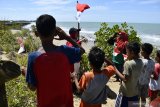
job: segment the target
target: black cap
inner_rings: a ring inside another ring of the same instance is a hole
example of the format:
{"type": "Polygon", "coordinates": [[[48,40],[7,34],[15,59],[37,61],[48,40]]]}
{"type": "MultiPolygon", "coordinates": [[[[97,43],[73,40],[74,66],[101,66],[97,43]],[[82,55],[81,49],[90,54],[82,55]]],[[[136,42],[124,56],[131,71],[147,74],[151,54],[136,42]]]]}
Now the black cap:
{"type": "Polygon", "coordinates": [[[70,28],[69,33],[70,34],[72,34],[78,32],[78,29],[73,27],[74,28],[70,28]]]}

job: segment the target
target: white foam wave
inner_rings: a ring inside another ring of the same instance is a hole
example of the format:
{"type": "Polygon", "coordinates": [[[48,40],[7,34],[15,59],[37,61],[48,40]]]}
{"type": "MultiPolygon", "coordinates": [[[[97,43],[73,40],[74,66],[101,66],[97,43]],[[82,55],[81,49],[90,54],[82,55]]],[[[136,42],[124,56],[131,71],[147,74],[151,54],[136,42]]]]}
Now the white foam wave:
{"type": "Polygon", "coordinates": [[[32,26],[36,26],[35,22],[31,22],[31,23],[22,27],[24,29],[29,29],[31,31],[32,30],[32,26]]]}
{"type": "Polygon", "coordinates": [[[160,46],[159,42],[160,40],[160,35],[156,35],[146,34],[140,34],[140,38],[141,38],[143,43],[146,42],[150,43],[156,46],[160,46]]]}

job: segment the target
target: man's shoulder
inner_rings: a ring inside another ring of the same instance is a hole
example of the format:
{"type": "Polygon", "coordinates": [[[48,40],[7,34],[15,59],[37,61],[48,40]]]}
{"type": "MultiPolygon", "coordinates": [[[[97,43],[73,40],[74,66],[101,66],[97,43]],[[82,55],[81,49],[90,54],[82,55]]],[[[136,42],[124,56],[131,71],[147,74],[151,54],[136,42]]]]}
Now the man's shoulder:
{"type": "Polygon", "coordinates": [[[131,59],[133,60],[129,60],[125,62],[125,65],[132,66],[138,65],[142,65],[143,67],[144,64],[142,60],[143,59],[131,59]]]}
{"type": "Polygon", "coordinates": [[[40,55],[41,53],[37,51],[35,51],[30,53],[29,52],[29,57],[35,57],[40,55]]]}

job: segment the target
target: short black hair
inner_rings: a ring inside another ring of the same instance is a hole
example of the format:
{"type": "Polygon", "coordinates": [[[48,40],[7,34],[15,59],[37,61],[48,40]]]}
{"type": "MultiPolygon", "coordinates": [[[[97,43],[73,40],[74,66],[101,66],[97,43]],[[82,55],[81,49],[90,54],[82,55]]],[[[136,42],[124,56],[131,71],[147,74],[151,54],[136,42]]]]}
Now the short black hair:
{"type": "Polygon", "coordinates": [[[92,47],[90,51],[88,56],[89,62],[94,68],[99,69],[101,68],[103,63],[104,63],[105,55],[104,50],[103,52],[100,48],[96,47],[92,47]]]}
{"type": "Polygon", "coordinates": [[[140,44],[137,42],[130,42],[128,43],[127,43],[126,47],[129,51],[133,51],[134,53],[134,54],[138,55],[140,52],[140,44]]]}
{"type": "Polygon", "coordinates": [[[152,53],[153,49],[153,48],[152,44],[148,43],[145,43],[141,45],[141,49],[147,54],[150,55],[152,53]]]}
{"type": "Polygon", "coordinates": [[[157,50],[156,55],[156,56],[160,58],[160,50],[157,50]]]}
{"type": "Polygon", "coordinates": [[[38,32],[41,36],[45,36],[46,37],[50,36],[54,33],[54,29],[56,29],[56,21],[54,17],[50,15],[46,14],[39,16],[36,21],[36,27],[38,32]]]}

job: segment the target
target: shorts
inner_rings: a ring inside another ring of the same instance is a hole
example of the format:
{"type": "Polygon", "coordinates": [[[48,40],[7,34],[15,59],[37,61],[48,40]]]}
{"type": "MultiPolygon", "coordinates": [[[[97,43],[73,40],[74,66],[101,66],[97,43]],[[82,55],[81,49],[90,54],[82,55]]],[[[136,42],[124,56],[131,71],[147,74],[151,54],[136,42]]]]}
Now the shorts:
{"type": "Polygon", "coordinates": [[[138,96],[128,97],[123,96],[122,98],[121,107],[139,107],[139,101],[138,96]]]}
{"type": "Polygon", "coordinates": [[[148,92],[149,86],[147,85],[139,85],[139,96],[145,98],[149,97],[148,96],[148,92]]]}

